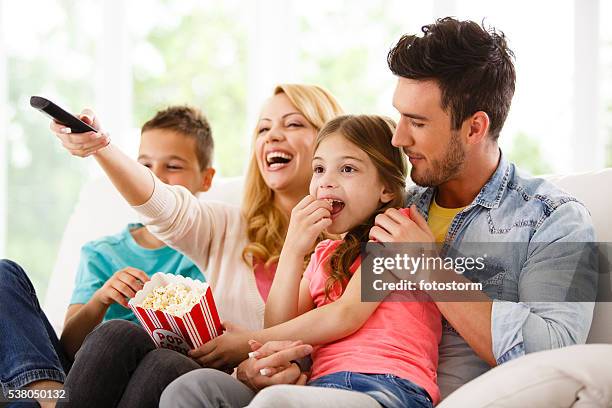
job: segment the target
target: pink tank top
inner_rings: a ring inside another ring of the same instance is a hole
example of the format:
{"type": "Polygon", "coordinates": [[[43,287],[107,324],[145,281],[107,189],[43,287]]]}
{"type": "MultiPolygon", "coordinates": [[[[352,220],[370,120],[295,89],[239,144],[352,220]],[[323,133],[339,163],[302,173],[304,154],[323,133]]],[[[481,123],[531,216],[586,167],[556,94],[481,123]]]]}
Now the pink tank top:
{"type": "MultiPolygon", "coordinates": [[[[386,299],[374,312],[362,327],[352,335],[328,344],[316,347],[312,354],[313,362],[311,379],[337,372],[346,371],[370,374],[392,374],[411,381],[427,391],[436,405],[439,401],[440,397],[437,383],[438,346],[441,336],[441,315],[434,302],[401,301],[393,302],[386,299]]],[[[318,245],[304,274],[309,281],[310,292],[316,307],[320,307],[333,301],[325,297],[325,283],[329,275],[328,270],[329,259],[335,249],[342,241],[326,240],[318,245]]],[[[337,299],[340,291],[338,287],[335,292],[330,293],[331,299],[337,299]]],[[[351,273],[355,272],[359,265],[358,259],[351,268],[351,273]]],[[[404,294],[391,294],[398,298],[404,294]]]]}
{"type": "Polygon", "coordinates": [[[272,263],[269,267],[265,268],[265,263],[257,261],[254,264],[254,274],[258,291],[264,302],[267,302],[267,298],[269,294],[276,271],[277,263],[272,263]]]}

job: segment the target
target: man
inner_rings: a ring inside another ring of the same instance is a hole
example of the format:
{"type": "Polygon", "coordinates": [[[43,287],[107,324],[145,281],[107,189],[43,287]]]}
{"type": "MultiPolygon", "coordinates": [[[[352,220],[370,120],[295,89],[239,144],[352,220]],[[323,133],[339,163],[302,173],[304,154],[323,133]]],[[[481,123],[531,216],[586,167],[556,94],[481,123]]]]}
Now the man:
{"type": "MultiPolygon", "coordinates": [[[[394,209],[379,217],[370,236],[382,242],[442,242],[460,249],[463,242],[481,243],[488,249],[495,249],[493,243],[503,243],[508,251],[499,262],[501,268],[485,277],[484,292],[478,301],[436,302],[446,322],[440,349],[439,382],[443,396],[496,365],[528,353],[585,342],[592,318],[593,302],[595,293],[597,273],[591,258],[582,259],[589,247],[580,243],[596,241],[588,210],[574,198],[545,181],[525,176],[502,155],[497,142],[509,110],[515,87],[515,73],[510,50],[502,33],[487,30],[473,22],[446,18],[423,28],[424,37],[404,36],[390,52],[388,58],[389,67],[398,78],[393,103],[401,115],[393,143],[403,148],[412,165],[411,178],[417,185],[408,194],[408,204],[414,204],[427,219],[427,223],[414,211],[413,222],[397,216],[394,209]],[[582,297],[569,299],[561,294],[571,285],[578,285],[586,291],[582,297]],[[561,289],[553,293],[546,292],[551,285],[561,289]]],[[[468,280],[464,277],[455,275],[455,281],[468,280]]]]}

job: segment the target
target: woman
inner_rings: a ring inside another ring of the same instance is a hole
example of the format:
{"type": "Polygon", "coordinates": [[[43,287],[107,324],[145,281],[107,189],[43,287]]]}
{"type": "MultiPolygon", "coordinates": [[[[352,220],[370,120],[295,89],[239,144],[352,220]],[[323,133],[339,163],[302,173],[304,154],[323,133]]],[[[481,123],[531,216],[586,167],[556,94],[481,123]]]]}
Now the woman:
{"type": "MultiPolygon", "coordinates": [[[[264,104],[254,135],[254,146],[249,165],[242,209],[226,204],[201,202],[180,188],[165,185],[148,170],[122,153],[104,133],[71,134],[61,124],[51,123],[51,129],[73,155],[84,157],[93,155],[122,195],[141,215],[145,224],[158,238],[185,254],[198,265],[211,285],[221,318],[249,329],[263,328],[264,305],[287,229],[290,211],[308,191],[313,142],[318,131],[325,122],[342,113],[340,106],[329,92],[316,86],[290,84],[277,86],[271,98],[264,104]]],[[[167,384],[180,374],[201,367],[196,361],[167,350],[157,349],[146,333],[138,326],[124,322],[112,321],[102,325],[86,339],[65,382],[73,405],[106,406],[157,405],[161,393],[167,384]]],[[[81,118],[100,130],[100,125],[91,112],[84,112],[81,118]]],[[[245,359],[250,350],[247,345],[243,353],[245,359]]]]}

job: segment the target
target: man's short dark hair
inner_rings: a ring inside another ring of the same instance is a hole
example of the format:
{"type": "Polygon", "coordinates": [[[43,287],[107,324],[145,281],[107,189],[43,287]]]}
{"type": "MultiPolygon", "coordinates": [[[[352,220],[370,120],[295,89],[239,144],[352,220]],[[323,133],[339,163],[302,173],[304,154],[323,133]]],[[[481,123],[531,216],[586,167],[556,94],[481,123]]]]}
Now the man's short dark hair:
{"type": "Polygon", "coordinates": [[[441,90],[442,108],[450,113],[452,130],[459,129],[463,121],[478,111],[485,111],[490,119],[489,133],[493,140],[497,140],[509,111],[514,92],[516,75],[513,63],[514,54],[508,47],[503,33],[491,28],[486,28],[472,21],[459,21],[453,18],[447,17],[422,27],[423,36],[404,35],[388,54],[388,66],[394,74],[401,77],[418,80],[436,80],[441,90]]]}
{"type": "Polygon", "coordinates": [[[201,171],[211,166],[213,154],[214,146],[211,129],[208,121],[199,109],[188,106],[171,106],[163,110],[158,111],[154,117],[145,123],[142,127],[141,132],[156,129],[162,129],[171,130],[180,133],[185,136],[196,139],[196,154],[201,171]]]}

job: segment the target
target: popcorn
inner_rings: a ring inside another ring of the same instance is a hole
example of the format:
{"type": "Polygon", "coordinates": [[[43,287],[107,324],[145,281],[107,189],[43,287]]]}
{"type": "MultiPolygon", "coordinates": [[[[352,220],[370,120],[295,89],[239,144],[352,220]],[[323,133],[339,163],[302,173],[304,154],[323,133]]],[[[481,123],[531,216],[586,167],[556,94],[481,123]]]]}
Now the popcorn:
{"type": "Polygon", "coordinates": [[[192,289],[182,284],[172,283],[164,287],[158,287],[148,294],[140,306],[147,309],[159,310],[177,316],[181,316],[192,309],[193,306],[198,303],[200,298],[206,293],[201,287],[192,289]]]}
{"type": "Polygon", "coordinates": [[[222,333],[222,328],[209,284],[178,275],[156,273],[128,303],[142,325],[152,338],[157,347],[173,349],[185,354],[191,349],[196,348],[222,333]]]}

